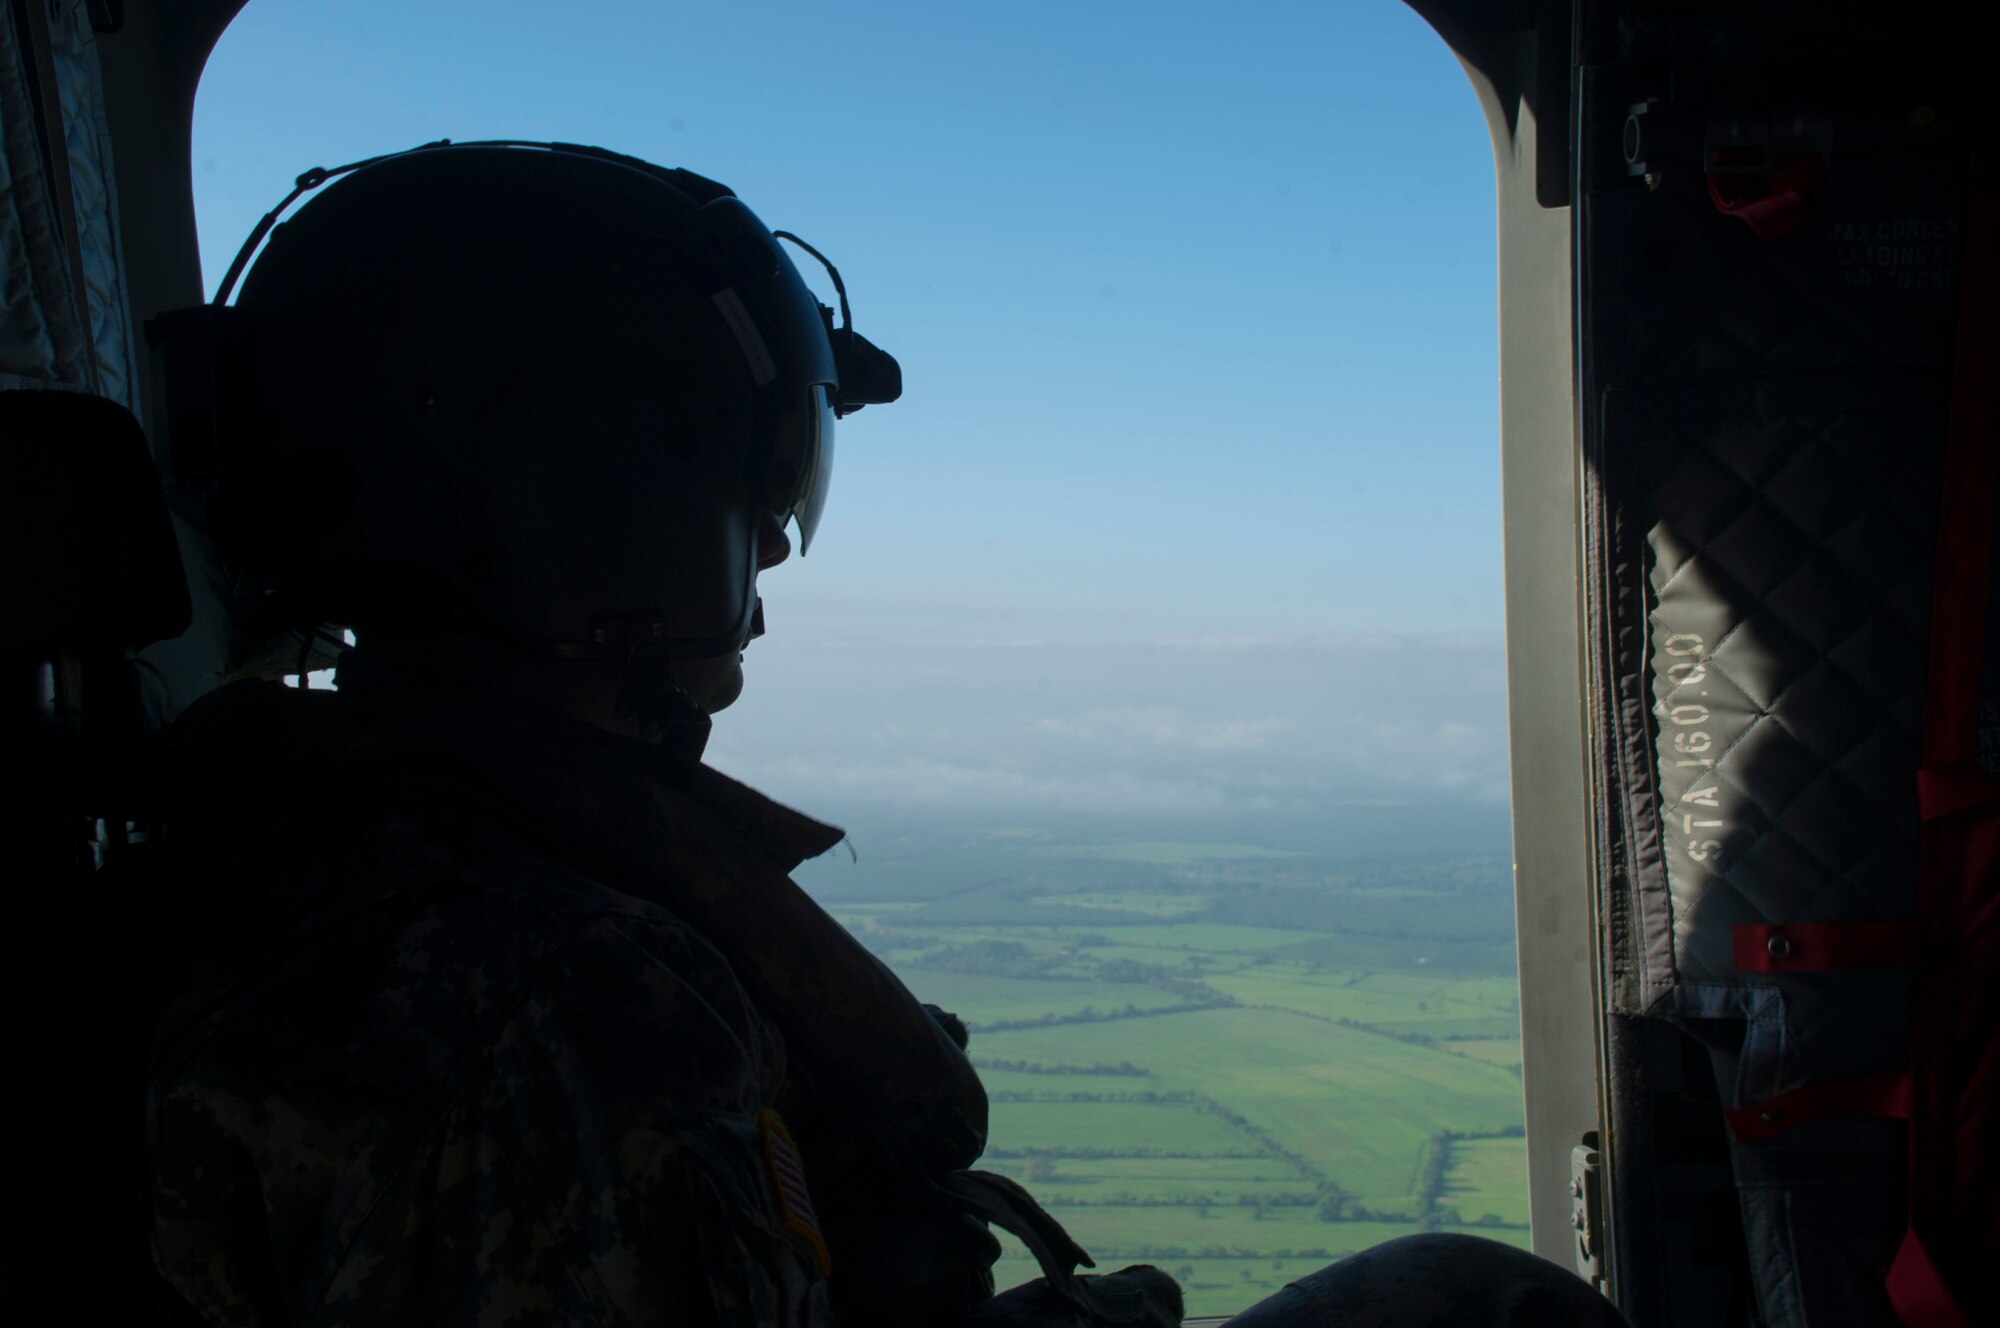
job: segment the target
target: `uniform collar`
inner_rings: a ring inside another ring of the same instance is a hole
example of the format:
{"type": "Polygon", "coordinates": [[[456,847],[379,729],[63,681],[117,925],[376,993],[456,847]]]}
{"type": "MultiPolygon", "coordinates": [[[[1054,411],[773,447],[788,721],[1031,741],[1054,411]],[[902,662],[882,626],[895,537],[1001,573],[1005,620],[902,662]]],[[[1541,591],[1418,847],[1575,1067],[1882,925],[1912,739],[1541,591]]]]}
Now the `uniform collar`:
{"type": "MultiPolygon", "coordinates": [[[[491,698],[452,696],[419,676],[412,676],[356,649],[341,656],[337,677],[340,693],[364,704],[381,703],[402,712],[395,717],[412,735],[427,731],[440,750],[467,755],[487,778],[573,786],[579,781],[568,772],[581,769],[589,791],[604,794],[634,776],[670,787],[711,814],[768,862],[787,872],[832,848],[845,837],[844,831],[799,812],[700,762],[709,732],[706,718],[656,744],[612,734],[560,715],[502,703],[491,698]]],[[[563,787],[546,790],[562,803],[563,787]]]]}

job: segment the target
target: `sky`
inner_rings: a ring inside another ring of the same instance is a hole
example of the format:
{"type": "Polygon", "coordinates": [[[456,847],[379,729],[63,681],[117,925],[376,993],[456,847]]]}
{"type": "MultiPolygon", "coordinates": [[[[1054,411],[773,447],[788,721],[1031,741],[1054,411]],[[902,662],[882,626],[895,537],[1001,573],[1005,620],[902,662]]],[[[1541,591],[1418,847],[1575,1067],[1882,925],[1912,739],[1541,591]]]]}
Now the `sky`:
{"type": "Polygon", "coordinates": [[[843,270],[859,329],[902,360],[906,397],[843,421],[830,503],[812,553],[766,575],[768,635],[749,649],[747,698],[718,722],[718,761],[804,803],[829,790],[907,800],[957,787],[966,801],[1268,809],[1446,795],[1505,802],[1493,174],[1488,137],[1469,83],[1441,41],[1397,0],[1051,3],[430,4],[254,0],[220,42],[198,97],[193,155],[204,264],[211,288],[243,236],[300,172],[442,137],[551,139],[599,144],[726,181],[770,225],[800,232],[843,270]]]}

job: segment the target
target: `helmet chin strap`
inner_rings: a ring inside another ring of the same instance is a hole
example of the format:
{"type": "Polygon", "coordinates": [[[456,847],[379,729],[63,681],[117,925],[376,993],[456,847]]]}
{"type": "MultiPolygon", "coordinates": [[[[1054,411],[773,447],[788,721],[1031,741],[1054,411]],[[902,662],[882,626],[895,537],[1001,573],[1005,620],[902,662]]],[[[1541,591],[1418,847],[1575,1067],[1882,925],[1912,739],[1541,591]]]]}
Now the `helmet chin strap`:
{"type": "Polygon", "coordinates": [[[712,728],[708,712],[686,691],[674,674],[674,661],[668,657],[636,661],[629,666],[616,711],[620,718],[633,720],[639,738],[660,748],[664,756],[699,761],[712,728]]]}
{"type": "MultiPolygon", "coordinates": [[[[656,746],[670,759],[699,762],[713,725],[709,713],[686,689],[675,674],[676,658],[671,655],[632,658],[627,667],[627,675],[617,705],[618,717],[633,721],[640,739],[656,746]]],[[[764,620],[761,596],[753,596],[748,624],[738,648],[764,634],[764,620]]]]}
{"type": "Polygon", "coordinates": [[[765,633],[762,601],[756,590],[758,569],[753,542],[748,559],[741,606],[735,624],[719,636],[697,639],[672,636],[667,622],[655,613],[607,616],[593,620],[587,640],[542,641],[517,638],[518,643],[531,653],[566,659],[622,659],[627,661],[711,657],[734,653],[765,633]]]}
{"type": "MultiPolygon", "coordinates": [[[[618,697],[618,715],[635,721],[641,741],[654,743],[668,760],[700,761],[715,722],[674,675],[674,655],[650,660],[635,660],[629,665],[623,692],[618,697]]],[[[741,648],[764,634],[764,596],[754,596],[741,648]]]]}

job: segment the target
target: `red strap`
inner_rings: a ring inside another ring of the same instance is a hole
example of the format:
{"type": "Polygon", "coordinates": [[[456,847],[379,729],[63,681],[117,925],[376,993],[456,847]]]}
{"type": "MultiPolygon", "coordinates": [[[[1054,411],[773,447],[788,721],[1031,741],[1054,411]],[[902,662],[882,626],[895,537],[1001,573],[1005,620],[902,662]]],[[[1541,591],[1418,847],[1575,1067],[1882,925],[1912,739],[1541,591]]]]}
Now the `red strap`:
{"type": "Polygon", "coordinates": [[[1914,1229],[1908,1231],[1887,1275],[1887,1290],[1896,1313],[1907,1328],[1971,1328],[1970,1321],[1946,1287],[1939,1271],[1914,1229]]]}
{"type": "Polygon", "coordinates": [[[1816,215],[1810,197],[1825,180],[1825,162],[1818,152],[1782,157],[1770,172],[1762,174],[1709,173],[1706,187],[1717,210],[1745,221],[1762,241],[1773,241],[1802,227],[1816,215]]]}
{"type": "Polygon", "coordinates": [[[1858,922],[1737,925],[1733,930],[1735,968],[1740,972],[1824,972],[1913,963],[1916,957],[1915,924],[1909,921],[1871,921],[1858,922]]]}
{"type": "Polygon", "coordinates": [[[1986,1256],[2000,1234],[2000,1218],[1988,1182],[1994,1146],[1979,1128],[2000,1086],[1992,1049],[2000,1030],[1993,994],[2000,942],[1994,916],[2000,884],[2000,838],[1992,780],[1976,769],[1977,734],[2000,457],[2000,425],[1994,368],[2000,359],[2000,192],[1992,168],[1974,173],[1960,278],[1959,318],[1934,567],[1923,764],[1916,781],[1923,819],[1915,905],[1924,962],[1915,969],[1910,1039],[1913,1089],[1907,1234],[1890,1276],[1888,1290],[1905,1328],[1965,1328],[1968,1303],[1986,1313],[1994,1305],[1986,1256]]]}
{"type": "Polygon", "coordinates": [[[1996,485],[2000,485],[2000,418],[1996,366],[2000,364],[2000,319],[1994,316],[1994,303],[2000,300],[2000,244],[1993,232],[2000,223],[2000,198],[1992,180],[1977,178],[1962,260],[1960,304],[1933,584],[1923,767],[1937,778],[1977,759],[1976,729],[1988,599],[1996,485]]]}
{"type": "Polygon", "coordinates": [[[1911,1076],[1903,1072],[1837,1078],[1806,1086],[1753,1106],[1724,1112],[1731,1136],[1738,1141],[1767,1139],[1802,1124],[1825,1119],[1848,1117],[1909,1118],[1913,1098],[1911,1076]]]}
{"type": "Polygon", "coordinates": [[[2000,800],[2000,783],[1971,761],[1962,761],[1954,764],[1923,769],[1916,774],[1920,815],[1923,820],[1929,821],[2000,800]]]}

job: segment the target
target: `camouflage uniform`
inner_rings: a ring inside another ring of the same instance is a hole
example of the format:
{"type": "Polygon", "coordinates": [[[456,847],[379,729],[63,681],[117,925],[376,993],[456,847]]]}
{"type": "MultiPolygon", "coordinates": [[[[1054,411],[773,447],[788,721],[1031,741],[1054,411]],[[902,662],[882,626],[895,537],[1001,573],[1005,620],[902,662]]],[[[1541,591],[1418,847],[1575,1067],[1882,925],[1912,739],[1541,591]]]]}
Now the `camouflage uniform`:
{"type": "MultiPolygon", "coordinates": [[[[151,1170],[153,1259],[168,1283],[210,1323],[229,1325],[830,1325],[1002,1328],[1163,1327],[1179,1320],[1179,1289],[1154,1268],[1072,1279],[1083,1252],[1012,1183],[965,1170],[985,1145],[986,1098],[950,1017],[936,1018],[785,875],[841,835],[698,764],[549,715],[472,704],[391,676],[350,654],[339,694],[244,683],[207,699],[170,732],[149,775],[167,845],[144,1105],[151,1170]],[[1017,1231],[1051,1276],[993,1298],[988,1220],[1017,1231]]],[[[1563,1270],[1491,1242],[1420,1236],[1351,1257],[1278,1294],[1244,1319],[1271,1328],[1620,1322],[1603,1301],[1563,1270]]]]}
{"type": "MultiPolygon", "coordinates": [[[[159,992],[145,1096],[156,1266],[210,1322],[225,1324],[819,1324],[831,1321],[816,1200],[867,1269],[876,1218],[908,1220],[887,1167],[917,1178],[966,1166],[984,1145],[986,1097],[962,1051],[886,969],[791,883],[785,873],[841,836],[701,766],[550,716],[466,705],[355,664],[336,695],[245,683],[207,700],[170,733],[153,773],[172,868],[153,977],[159,992]]],[[[953,1236],[922,1276],[944,1269],[960,1308],[979,1296],[992,1239],[973,1221],[923,1223],[933,1241],[953,1236]]]]}

